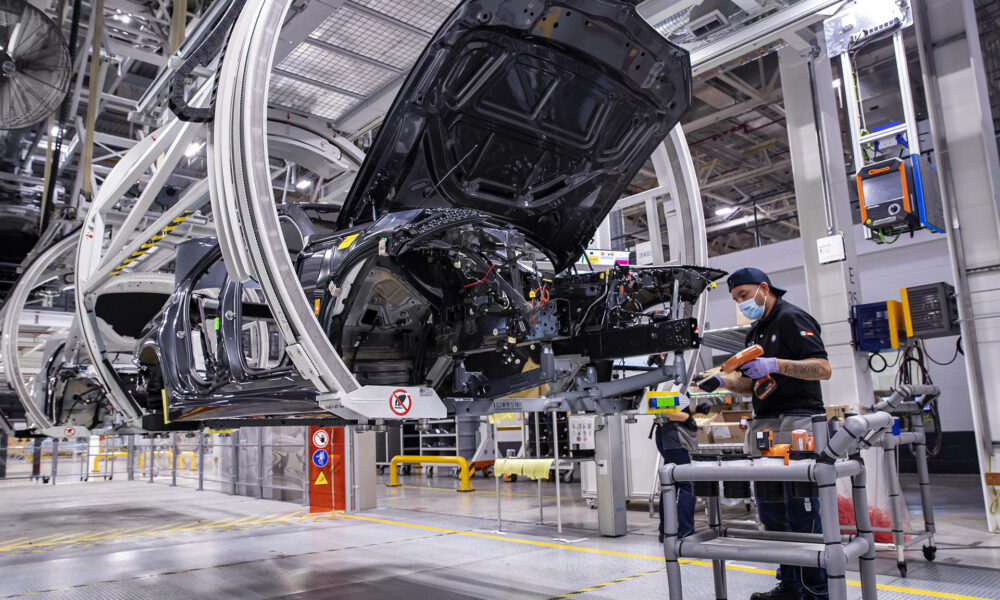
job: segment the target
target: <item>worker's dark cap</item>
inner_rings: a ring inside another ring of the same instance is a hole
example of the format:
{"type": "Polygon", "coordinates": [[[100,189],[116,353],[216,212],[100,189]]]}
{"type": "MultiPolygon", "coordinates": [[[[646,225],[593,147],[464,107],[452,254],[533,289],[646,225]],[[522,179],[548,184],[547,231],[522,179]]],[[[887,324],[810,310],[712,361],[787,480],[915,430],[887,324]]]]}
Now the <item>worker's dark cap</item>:
{"type": "Polygon", "coordinates": [[[770,289],[776,296],[780,297],[784,295],[787,291],[773,285],[767,274],[760,270],[755,268],[741,268],[730,274],[727,280],[728,287],[730,291],[739,286],[748,284],[757,285],[761,283],[767,283],[770,289]]]}

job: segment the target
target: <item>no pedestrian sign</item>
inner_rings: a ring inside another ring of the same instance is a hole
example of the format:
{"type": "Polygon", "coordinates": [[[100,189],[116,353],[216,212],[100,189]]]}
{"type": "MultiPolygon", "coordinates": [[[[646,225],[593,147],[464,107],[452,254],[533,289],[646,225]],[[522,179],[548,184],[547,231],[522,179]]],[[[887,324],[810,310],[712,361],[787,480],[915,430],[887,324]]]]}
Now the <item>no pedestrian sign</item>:
{"type": "Polygon", "coordinates": [[[412,406],[412,398],[406,390],[402,389],[397,389],[391,393],[389,401],[390,408],[395,415],[402,416],[406,415],[410,410],[412,406]]]}
{"type": "Polygon", "coordinates": [[[317,449],[312,455],[312,461],[314,465],[318,468],[324,468],[328,464],[329,460],[329,455],[327,451],[322,449],[317,449]]]}

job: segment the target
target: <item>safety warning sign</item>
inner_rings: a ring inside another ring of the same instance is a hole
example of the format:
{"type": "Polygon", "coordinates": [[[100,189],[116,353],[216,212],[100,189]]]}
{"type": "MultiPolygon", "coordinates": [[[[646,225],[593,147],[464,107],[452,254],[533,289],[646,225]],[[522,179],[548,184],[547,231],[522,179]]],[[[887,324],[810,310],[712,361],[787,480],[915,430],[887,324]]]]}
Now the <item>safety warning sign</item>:
{"type": "Polygon", "coordinates": [[[329,433],[324,429],[319,429],[313,433],[312,438],[313,445],[318,448],[324,448],[328,445],[329,441],[329,433]]]}
{"type": "Polygon", "coordinates": [[[389,401],[390,408],[395,415],[402,416],[406,415],[410,410],[412,406],[412,398],[406,390],[402,389],[397,389],[391,393],[389,401]]]}
{"type": "Polygon", "coordinates": [[[317,449],[312,455],[312,461],[314,465],[318,468],[324,468],[329,461],[329,455],[327,451],[322,449],[317,449]]]}
{"type": "Polygon", "coordinates": [[[345,437],[343,428],[330,428],[310,426],[307,438],[310,458],[306,475],[309,488],[309,498],[310,512],[324,512],[332,510],[344,510],[346,506],[346,484],[344,476],[344,441],[345,437]]]}

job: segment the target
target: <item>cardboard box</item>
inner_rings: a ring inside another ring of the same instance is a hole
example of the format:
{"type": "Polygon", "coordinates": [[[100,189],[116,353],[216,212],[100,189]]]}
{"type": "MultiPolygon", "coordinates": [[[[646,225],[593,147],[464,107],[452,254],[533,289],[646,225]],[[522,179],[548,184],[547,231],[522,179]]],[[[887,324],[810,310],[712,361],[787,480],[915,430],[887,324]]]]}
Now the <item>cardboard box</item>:
{"type": "Polygon", "coordinates": [[[695,420],[699,427],[698,436],[698,444],[712,444],[709,427],[718,417],[718,412],[707,416],[696,414],[695,416],[695,420]]]}
{"type": "Polygon", "coordinates": [[[845,405],[825,406],[827,420],[831,420],[836,417],[841,420],[845,419],[847,414],[865,414],[863,405],[857,404],[845,405]]]}
{"type": "Polygon", "coordinates": [[[745,438],[746,420],[752,417],[751,411],[723,411],[718,413],[711,423],[706,425],[708,443],[738,443],[742,444],[745,438]]]}

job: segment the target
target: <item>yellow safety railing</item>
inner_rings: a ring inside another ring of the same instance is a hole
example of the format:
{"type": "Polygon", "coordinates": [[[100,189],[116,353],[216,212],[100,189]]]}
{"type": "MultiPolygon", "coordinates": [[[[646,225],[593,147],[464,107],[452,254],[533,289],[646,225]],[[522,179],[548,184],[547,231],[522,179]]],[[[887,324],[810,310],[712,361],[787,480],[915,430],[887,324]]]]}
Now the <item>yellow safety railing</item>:
{"type": "Polygon", "coordinates": [[[103,459],[106,461],[110,459],[123,458],[128,456],[128,452],[115,452],[109,453],[95,454],[93,458],[93,468],[92,472],[99,472],[99,461],[103,459]]]}
{"type": "Polygon", "coordinates": [[[409,455],[397,455],[391,459],[389,468],[390,474],[390,481],[387,487],[397,487],[401,485],[398,481],[398,465],[402,463],[413,464],[430,463],[455,465],[460,467],[460,486],[457,491],[460,492],[470,492],[474,491],[469,482],[474,470],[465,458],[460,456],[431,456],[409,455]]]}
{"type": "MultiPolygon", "coordinates": [[[[197,470],[196,459],[196,453],[193,451],[183,451],[178,453],[178,468],[183,469],[185,465],[185,458],[190,458],[189,465],[189,470],[193,471],[197,470]]],[[[173,468],[174,462],[174,453],[170,450],[155,451],[155,456],[168,456],[170,468],[173,468]]],[[[150,451],[143,451],[139,458],[139,470],[143,469],[145,464],[145,458],[150,455],[150,451]]],[[[95,463],[96,466],[96,458],[95,463]]]]}

